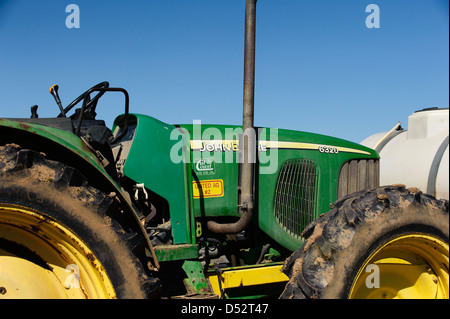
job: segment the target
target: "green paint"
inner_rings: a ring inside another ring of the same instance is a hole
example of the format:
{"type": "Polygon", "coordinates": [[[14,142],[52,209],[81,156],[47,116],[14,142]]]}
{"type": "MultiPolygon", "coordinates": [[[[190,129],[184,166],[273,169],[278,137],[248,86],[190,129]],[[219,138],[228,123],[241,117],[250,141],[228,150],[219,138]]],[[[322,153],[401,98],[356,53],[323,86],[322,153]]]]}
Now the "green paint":
{"type": "MultiPolygon", "coordinates": [[[[185,169],[183,162],[180,157],[179,162],[174,162],[171,157],[172,149],[176,149],[176,143],[183,145],[182,135],[175,135],[176,141],[172,134],[178,132],[175,126],[167,124],[148,116],[134,114],[130,116],[132,122],[134,118],[137,122],[136,130],[132,145],[127,159],[123,169],[125,175],[138,183],[144,183],[145,187],[167,200],[170,212],[171,220],[172,232],[175,244],[192,243],[190,233],[191,229],[190,224],[189,206],[186,202],[185,193],[186,192],[185,169]]],[[[181,150],[179,156],[184,156],[181,150]]]]}
{"type": "Polygon", "coordinates": [[[196,259],[198,258],[198,246],[194,245],[166,245],[162,246],[155,246],[155,253],[157,257],[158,261],[162,262],[169,261],[179,260],[196,259]]]}
{"type": "Polygon", "coordinates": [[[203,269],[200,262],[194,261],[184,261],[182,268],[187,276],[184,280],[185,286],[187,288],[187,292],[193,294],[211,293],[208,282],[204,275],[203,269]]]}
{"type": "Polygon", "coordinates": [[[70,132],[48,126],[41,125],[27,122],[22,122],[4,119],[0,119],[0,127],[2,127],[24,131],[37,135],[52,141],[68,149],[73,152],[74,156],[79,156],[88,162],[109,179],[111,179],[97,158],[87,147],[82,141],[81,139],[74,134],[70,132]]]}

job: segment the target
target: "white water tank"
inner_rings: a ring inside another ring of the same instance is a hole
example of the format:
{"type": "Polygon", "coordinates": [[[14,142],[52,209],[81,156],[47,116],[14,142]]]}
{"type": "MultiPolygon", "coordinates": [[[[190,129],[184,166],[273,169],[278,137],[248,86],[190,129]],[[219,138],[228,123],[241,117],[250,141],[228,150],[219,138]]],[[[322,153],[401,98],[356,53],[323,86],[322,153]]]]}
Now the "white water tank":
{"type": "Polygon", "coordinates": [[[373,135],[364,140],[361,144],[377,150],[380,155],[380,185],[399,184],[404,184],[408,187],[416,187],[424,192],[439,198],[449,199],[449,109],[430,108],[417,111],[408,117],[408,129],[404,131],[398,123],[391,131],[373,135]]]}

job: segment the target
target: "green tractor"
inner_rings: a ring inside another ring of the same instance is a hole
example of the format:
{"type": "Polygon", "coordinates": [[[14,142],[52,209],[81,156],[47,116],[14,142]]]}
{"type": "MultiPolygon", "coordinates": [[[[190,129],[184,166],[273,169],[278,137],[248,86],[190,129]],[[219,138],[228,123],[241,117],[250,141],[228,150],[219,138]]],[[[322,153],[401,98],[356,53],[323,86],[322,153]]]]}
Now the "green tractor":
{"type": "Polygon", "coordinates": [[[129,113],[129,98],[126,89],[110,87],[106,81],[95,85],[64,108],[61,104],[56,85],[50,89],[60,109],[56,118],[39,118],[35,107],[30,118],[0,120],[0,298],[378,298],[449,298],[449,230],[448,203],[401,184],[379,187],[379,155],[375,150],[342,139],[298,131],[253,127],[255,11],[256,0],[247,0],[246,16],[243,125],[169,124],[145,115],[129,113]],[[97,103],[104,93],[125,95],[125,112],[117,117],[111,130],[95,116],[97,103]]]}

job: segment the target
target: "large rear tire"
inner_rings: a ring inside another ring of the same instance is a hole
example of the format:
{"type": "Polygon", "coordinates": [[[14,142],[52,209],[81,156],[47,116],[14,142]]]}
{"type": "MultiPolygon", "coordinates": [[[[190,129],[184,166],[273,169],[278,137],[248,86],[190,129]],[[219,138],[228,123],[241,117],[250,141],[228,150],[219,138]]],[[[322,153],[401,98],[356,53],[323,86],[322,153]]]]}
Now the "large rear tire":
{"type": "Polygon", "coordinates": [[[306,239],[304,245],[286,261],[283,270],[290,279],[281,297],[285,299],[297,298],[302,299],[314,298],[333,299],[353,298],[357,299],[368,298],[449,298],[449,215],[448,200],[438,200],[415,189],[406,189],[401,185],[396,186],[381,187],[368,191],[362,191],[349,196],[335,203],[332,210],[307,227],[303,233],[306,239]]]}
{"type": "Polygon", "coordinates": [[[75,169],[64,164],[46,159],[44,155],[34,151],[21,149],[16,145],[11,144],[0,147],[0,298],[147,298],[158,292],[159,282],[147,275],[142,264],[133,252],[142,240],[140,235],[122,227],[115,216],[120,215],[115,205],[113,199],[87,184],[86,179],[75,169]]]}

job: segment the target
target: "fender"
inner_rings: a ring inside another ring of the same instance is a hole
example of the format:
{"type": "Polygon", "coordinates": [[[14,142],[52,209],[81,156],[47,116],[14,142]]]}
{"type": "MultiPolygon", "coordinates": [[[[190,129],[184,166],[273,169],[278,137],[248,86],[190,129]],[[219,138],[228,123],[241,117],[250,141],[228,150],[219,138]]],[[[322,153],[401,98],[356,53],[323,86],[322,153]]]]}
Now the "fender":
{"type": "Polygon", "coordinates": [[[151,243],[144,228],[139,219],[139,212],[132,204],[128,194],[121,187],[106,171],[96,155],[92,152],[87,144],[81,139],[70,131],[49,126],[27,122],[28,119],[0,119],[0,144],[14,143],[19,145],[23,148],[31,149],[45,154],[47,158],[58,161],[75,168],[81,172],[88,180],[89,184],[108,194],[114,192],[119,199],[124,213],[128,215],[133,228],[141,233],[146,240],[147,248],[153,261],[153,266],[158,269],[159,265],[151,243]]]}

